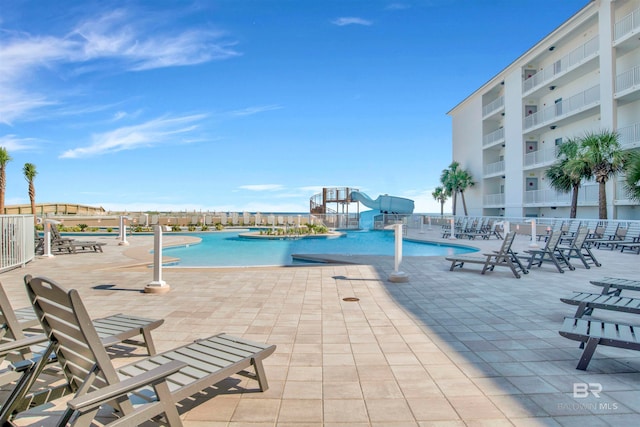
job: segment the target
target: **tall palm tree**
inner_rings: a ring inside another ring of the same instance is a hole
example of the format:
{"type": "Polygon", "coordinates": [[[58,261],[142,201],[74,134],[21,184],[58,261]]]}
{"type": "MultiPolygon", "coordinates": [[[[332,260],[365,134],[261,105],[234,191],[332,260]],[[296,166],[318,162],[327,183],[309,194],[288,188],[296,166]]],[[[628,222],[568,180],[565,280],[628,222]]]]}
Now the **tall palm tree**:
{"type": "Polygon", "coordinates": [[[572,193],[570,213],[570,218],[576,218],[577,213],[578,191],[583,179],[587,179],[591,177],[591,170],[587,164],[578,156],[580,145],[579,141],[575,139],[569,139],[558,147],[557,160],[545,173],[550,182],[551,187],[560,192],[565,193],[572,193]]]}
{"type": "Polygon", "coordinates": [[[0,147],[0,215],[4,213],[5,207],[5,203],[6,177],[6,164],[12,160],[5,147],[0,147]]]}
{"type": "Polygon", "coordinates": [[[456,213],[456,205],[457,195],[460,194],[463,206],[465,216],[468,216],[464,193],[468,188],[473,187],[475,183],[468,171],[460,168],[460,164],[454,160],[450,165],[448,169],[443,170],[441,177],[441,181],[448,194],[452,195],[452,212],[455,217],[456,213]]]}
{"type": "Polygon", "coordinates": [[[592,175],[599,186],[599,219],[607,219],[606,183],[612,177],[624,170],[625,163],[628,156],[621,148],[618,140],[619,136],[616,132],[604,130],[597,133],[588,133],[580,139],[580,145],[578,156],[589,166],[592,175]]]}
{"type": "Polygon", "coordinates": [[[443,216],[443,212],[444,204],[448,198],[448,196],[447,191],[441,186],[437,186],[432,193],[433,198],[440,203],[441,207],[441,216],[443,216]]]}
{"type": "Polygon", "coordinates": [[[640,201],[640,152],[635,152],[630,153],[627,165],[625,169],[626,173],[625,182],[625,188],[629,197],[633,200],[640,201]]]}
{"type": "Polygon", "coordinates": [[[31,163],[25,163],[23,170],[24,176],[27,181],[29,185],[28,189],[31,206],[31,211],[34,216],[34,224],[38,223],[37,222],[35,204],[35,191],[34,180],[37,173],[36,166],[31,163]]]}

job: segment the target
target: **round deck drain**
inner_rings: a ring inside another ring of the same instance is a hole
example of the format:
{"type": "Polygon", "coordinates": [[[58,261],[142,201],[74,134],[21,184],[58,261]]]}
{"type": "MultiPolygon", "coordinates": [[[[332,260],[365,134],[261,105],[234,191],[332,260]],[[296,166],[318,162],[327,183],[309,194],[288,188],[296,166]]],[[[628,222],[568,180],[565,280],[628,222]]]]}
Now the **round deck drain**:
{"type": "Polygon", "coordinates": [[[347,297],[342,299],[344,300],[342,301],[349,302],[355,302],[359,301],[359,298],[355,297],[347,297]]]}

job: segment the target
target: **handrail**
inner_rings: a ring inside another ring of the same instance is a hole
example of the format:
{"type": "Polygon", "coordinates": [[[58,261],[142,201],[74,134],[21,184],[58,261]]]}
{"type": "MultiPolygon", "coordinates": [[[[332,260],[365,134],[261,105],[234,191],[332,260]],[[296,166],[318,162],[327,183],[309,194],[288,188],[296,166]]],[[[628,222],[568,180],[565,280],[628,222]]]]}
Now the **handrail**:
{"type": "Polygon", "coordinates": [[[0,215],[0,272],[14,268],[23,266],[35,258],[35,239],[34,220],[32,215],[0,215]]]}

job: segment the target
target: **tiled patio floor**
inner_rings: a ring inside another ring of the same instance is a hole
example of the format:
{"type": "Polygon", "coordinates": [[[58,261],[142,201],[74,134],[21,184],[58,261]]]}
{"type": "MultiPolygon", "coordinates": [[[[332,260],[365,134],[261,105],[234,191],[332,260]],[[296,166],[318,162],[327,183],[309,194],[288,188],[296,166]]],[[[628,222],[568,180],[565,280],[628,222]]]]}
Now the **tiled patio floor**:
{"type": "MultiPolygon", "coordinates": [[[[640,256],[605,250],[594,251],[604,267],[587,270],[576,264],[576,270],[561,274],[546,264],[517,280],[507,268],[480,275],[480,264],[452,273],[443,257],[405,257],[400,269],[409,275],[409,283],[392,283],[387,280],[394,267],[393,257],[344,257],[355,264],[276,268],[198,269],[164,268],[163,277],[173,290],[160,296],[140,292],[152,279],[152,269],[136,266],[131,256],[153,245],[151,236],[132,236],[129,247],[118,246],[114,237],[99,237],[106,242],[105,253],[87,253],[35,260],[24,268],[0,274],[0,279],[16,308],[28,304],[21,280],[25,274],[48,276],[67,287],[79,290],[92,317],[124,312],[166,320],[153,334],[158,350],[166,350],[200,337],[225,332],[278,346],[276,353],[265,361],[270,390],[255,393],[255,382],[234,376],[181,412],[186,426],[530,426],[570,426],[636,426],[640,417],[640,352],[599,346],[587,372],[575,369],[581,352],[576,343],[558,335],[563,317],[575,313],[575,307],[564,304],[558,299],[573,290],[600,292],[588,280],[607,276],[640,278],[640,256]],[[603,387],[599,397],[575,398],[572,390],[577,383],[597,383],[603,387]],[[345,302],[345,297],[358,297],[358,302],[345,302]]],[[[599,310],[594,317],[640,323],[636,316],[599,310]]],[[[18,418],[19,425],[47,425],[37,411],[18,418]]],[[[411,237],[441,241],[438,229],[410,233],[411,237]]],[[[488,250],[499,248],[501,241],[458,241],[488,250]]],[[[518,236],[515,243],[522,251],[530,244],[528,236],[518,236]]],[[[45,408],[45,413],[54,413],[62,406],[45,408]]],[[[165,244],[176,237],[166,234],[165,244]]]]}

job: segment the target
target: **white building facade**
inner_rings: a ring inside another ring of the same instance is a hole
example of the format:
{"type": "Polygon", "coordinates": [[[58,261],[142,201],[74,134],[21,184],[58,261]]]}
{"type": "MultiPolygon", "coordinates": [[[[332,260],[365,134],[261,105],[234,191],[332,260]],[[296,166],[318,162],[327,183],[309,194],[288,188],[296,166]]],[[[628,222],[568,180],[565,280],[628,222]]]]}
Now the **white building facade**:
{"type": "MultiPolygon", "coordinates": [[[[618,132],[622,148],[630,150],[640,148],[640,0],[593,0],[572,17],[449,112],[452,119],[453,159],[472,174],[476,185],[464,192],[470,215],[522,217],[569,217],[571,194],[555,192],[550,186],[544,172],[556,159],[557,146],[567,139],[581,137],[586,133],[610,130],[618,132]]],[[[640,205],[628,199],[623,186],[623,176],[610,179],[607,185],[607,206],[609,219],[640,219],[640,205]]],[[[598,185],[593,181],[585,181],[579,191],[577,218],[598,218],[598,185]]]]}

